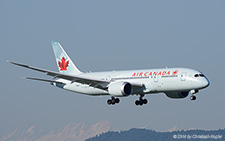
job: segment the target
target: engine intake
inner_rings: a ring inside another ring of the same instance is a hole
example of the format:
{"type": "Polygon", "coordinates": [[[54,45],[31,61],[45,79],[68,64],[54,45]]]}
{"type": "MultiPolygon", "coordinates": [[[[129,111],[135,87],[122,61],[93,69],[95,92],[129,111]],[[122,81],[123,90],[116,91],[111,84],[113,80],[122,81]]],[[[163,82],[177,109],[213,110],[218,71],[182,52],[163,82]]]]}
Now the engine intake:
{"type": "Polygon", "coordinates": [[[131,84],[130,83],[121,81],[122,82],[114,82],[110,84],[109,83],[108,90],[109,94],[113,96],[119,97],[128,96],[132,93],[133,89],[131,84]]]}

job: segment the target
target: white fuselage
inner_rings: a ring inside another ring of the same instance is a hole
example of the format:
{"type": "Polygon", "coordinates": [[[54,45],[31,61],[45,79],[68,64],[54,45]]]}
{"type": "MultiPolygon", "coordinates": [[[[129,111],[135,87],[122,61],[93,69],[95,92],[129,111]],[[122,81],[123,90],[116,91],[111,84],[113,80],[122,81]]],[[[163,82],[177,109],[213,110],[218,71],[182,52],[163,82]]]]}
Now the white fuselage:
{"type": "MultiPolygon", "coordinates": [[[[118,71],[97,72],[85,73],[79,74],[87,77],[96,78],[104,80],[109,80],[113,82],[124,81],[124,82],[135,83],[140,83],[144,85],[144,88],[139,89],[135,89],[131,94],[145,94],[167,92],[188,92],[192,90],[197,90],[202,89],[208,86],[209,82],[207,78],[200,72],[192,69],[184,68],[164,68],[160,69],[150,69],[140,70],[118,71]]],[[[108,91],[96,88],[89,86],[89,85],[62,79],[58,79],[59,81],[67,83],[66,84],[57,84],[58,87],[71,91],[89,95],[109,95],[108,91]]]]}

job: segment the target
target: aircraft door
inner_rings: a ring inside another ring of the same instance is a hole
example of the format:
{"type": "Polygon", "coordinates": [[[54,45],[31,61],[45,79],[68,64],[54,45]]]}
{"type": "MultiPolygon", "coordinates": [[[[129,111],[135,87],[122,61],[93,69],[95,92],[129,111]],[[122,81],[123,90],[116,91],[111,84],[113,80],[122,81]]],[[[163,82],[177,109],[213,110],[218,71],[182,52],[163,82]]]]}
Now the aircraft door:
{"type": "Polygon", "coordinates": [[[153,75],[154,81],[154,82],[158,82],[158,76],[156,74],[154,77],[153,75]]]}
{"type": "Polygon", "coordinates": [[[180,77],[181,81],[185,81],[186,79],[187,72],[182,72],[181,75],[181,79],[180,77]]]}
{"type": "Polygon", "coordinates": [[[109,76],[106,76],[106,80],[112,81],[111,80],[111,76],[107,75],[109,76]]]}

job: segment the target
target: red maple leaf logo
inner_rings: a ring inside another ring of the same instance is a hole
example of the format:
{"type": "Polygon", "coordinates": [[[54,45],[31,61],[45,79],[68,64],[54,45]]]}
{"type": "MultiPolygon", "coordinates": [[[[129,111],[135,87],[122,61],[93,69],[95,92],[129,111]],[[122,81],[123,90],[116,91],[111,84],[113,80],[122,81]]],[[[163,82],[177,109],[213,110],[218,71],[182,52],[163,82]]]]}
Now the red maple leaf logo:
{"type": "Polygon", "coordinates": [[[173,71],[173,75],[176,75],[178,72],[178,70],[174,70],[176,71],[173,71]]]}
{"type": "Polygon", "coordinates": [[[60,66],[60,71],[64,71],[67,70],[68,65],[69,63],[69,59],[67,62],[66,60],[63,56],[60,63],[60,61],[58,61],[59,68],[60,66]]]}

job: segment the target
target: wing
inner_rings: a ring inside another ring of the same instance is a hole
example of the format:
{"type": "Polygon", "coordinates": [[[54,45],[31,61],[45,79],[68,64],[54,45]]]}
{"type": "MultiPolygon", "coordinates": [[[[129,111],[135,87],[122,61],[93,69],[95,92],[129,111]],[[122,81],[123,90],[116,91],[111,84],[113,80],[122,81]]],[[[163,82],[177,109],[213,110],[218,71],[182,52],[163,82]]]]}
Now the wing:
{"type": "MultiPolygon", "coordinates": [[[[60,78],[64,79],[69,80],[72,82],[70,83],[76,82],[83,83],[81,84],[86,84],[90,86],[104,90],[107,90],[108,88],[107,86],[109,85],[111,81],[109,80],[105,80],[93,78],[88,77],[80,75],[74,75],[64,74],[52,71],[47,70],[34,67],[26,65],[13,62],[9,61],[6,61],[15,65],[16,65],[30,69],[37,71],[42,72],[50,76],[53,76],[55,78],[60,78]]],[[[63,82],[48,80],[36,78],[33,78],[27,77],[27,79],[37,80],[41,81],[57,83],[61,83],[63,82]]],[[[144,84],[136,83],[131,83],[134,89],[144,88],[145,87],[144,84]]]]}

